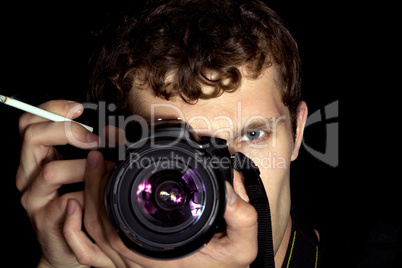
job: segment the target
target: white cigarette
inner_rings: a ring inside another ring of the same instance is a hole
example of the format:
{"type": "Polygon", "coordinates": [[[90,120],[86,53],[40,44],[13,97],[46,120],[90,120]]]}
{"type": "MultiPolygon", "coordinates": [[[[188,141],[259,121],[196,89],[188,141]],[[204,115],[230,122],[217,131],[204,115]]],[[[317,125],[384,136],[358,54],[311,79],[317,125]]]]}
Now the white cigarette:
{"type": "Polygon", "coordinates": [[[69,121],[74,122],[79,124],[91,132],[93,132],[93,128],[89,126],[83,124],[64,117],[47,111],[43,109],[33,106],[6,96],[0,95],[0,102],[19,109],[32,114],[45,118],[49,120],[58,122],[61,121],[69,121]]]}

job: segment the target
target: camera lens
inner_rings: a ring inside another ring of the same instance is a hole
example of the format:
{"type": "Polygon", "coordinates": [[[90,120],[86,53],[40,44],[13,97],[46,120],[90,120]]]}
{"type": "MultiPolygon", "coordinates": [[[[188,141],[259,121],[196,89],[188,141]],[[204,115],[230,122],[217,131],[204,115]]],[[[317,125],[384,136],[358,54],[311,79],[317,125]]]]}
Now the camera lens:
{"type": "Polygon", "coordinates": [[[180,184],[173,181],[169,181],[161,184],[156,191],[156,200],[158,205],[162,208],[167,211],[173,211],[179,208],[183,208],[187,198],[186,190],[182,188],[180,184]]]}
{"type": "Polygon", "coordinates": [[[155,130],[151,135],[126,148],[126,158],[117,165],[105,186],[105,207],[108,217],[126,246],[135,252],[147,257],[159,259],[170,259],[179,258],[192,253],[206,245],[217,231],[223,231],[225,227],[223,216],[226,205],[225,179],[232,181],[232,171],[231,167],[216,165],[217,156],[230,165],[230,154],[226,147],[218,148],[207,142],[199,143],[191,134],[187,126],[177,121],[155,125],[155,130]]]}
{"type": "Polygon", "coordinates": [[[139,220],[145,227],[157,232],[166,233],[178,232],[195,223],[202,213],[205,203],[205,187],[196,171],[192,169],[187,169],[181,164],[168,161],[149,166],[140,177],[133,185],[131,194],[132,198],[131,202],[132,208],[139,220]],[[167,166],[175,164],[176,168],[165,169],[157,166],[167,166]]]}

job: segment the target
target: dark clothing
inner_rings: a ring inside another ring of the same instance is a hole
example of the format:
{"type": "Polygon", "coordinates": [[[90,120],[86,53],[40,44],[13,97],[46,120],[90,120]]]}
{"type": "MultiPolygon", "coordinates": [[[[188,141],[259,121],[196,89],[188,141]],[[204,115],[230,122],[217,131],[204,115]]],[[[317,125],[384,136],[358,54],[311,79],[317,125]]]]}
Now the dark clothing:
{"type": "Polygon", "coordinates": [[[320,267],[321,252],[320,248],[320,244],[316,235],[313,228],[305,222],[300,219],[297,215],[292,208],[292,229],[288,247],[282,268],[315,268],[320,267]]]}
{"type": "Polygon", "coordinates": [[[364,220],[358,228],[352,228],[348,231],[343,227],[339,226],[331,230],[324,230],[320,232],[320,243],[318,240],[313,227],[300,216],[297,215],[292,208],[292,230],[287,251],[282,268],[312,268],[321,267],[325,268],[340,267],[345,268],[349,267],[366,268],[398,268],[402,267],[402,236],[400,230],[392,225],[382,220],[370,219],[364,220]]]}

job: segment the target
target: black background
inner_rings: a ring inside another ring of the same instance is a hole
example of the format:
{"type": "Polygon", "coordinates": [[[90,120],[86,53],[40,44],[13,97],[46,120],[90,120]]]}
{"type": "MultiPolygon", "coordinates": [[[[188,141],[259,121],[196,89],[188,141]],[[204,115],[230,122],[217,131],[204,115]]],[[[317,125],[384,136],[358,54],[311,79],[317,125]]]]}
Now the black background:
{"type": "MultiPolygon", "coordinates": [[[[319,161],[302,148],[298,159],[291,166],[293,201],[322,231],[323,237],[327,243],[325,267],[356,267],[358,261],[369,260],[372,267],[386,267],[376,265],[376,260],[388,258],[385,254],[366,256],[362,246],[366,243],[367,233],[374,224],[380,222],[396,238],[400,238],[401,222],[400,212],[401,196],[398,182],[400,178],[398,164],[400,147],[398,105],[400,85],[396,83],[398,68],[395,64],[397,55],[390,27],[396,24],[389,20],[393,7],[384,5],[380,7],[327,1],[266,1],[285,21],[299,44],[303,66],[303,97],[309,107],[310,114],[335,101],[339,101],[339,117],[330,121],[339,123],[339,165],[335,168],[319,161]]],[[[15,94],[48,94],[55,98],[82,100],[86,79],[86,69],[91,47],[89,31],[116,2],[66,1],[51,2],[13,1],[0,7],[0,80],[0,94],[11,96],[15,94]]],[[[20,195],[15,186],[15,175],[19,160],[20,140],[18,130],[18,118],[22,112],[0,104],[1,156],[0,172],[1,186],[1,232],[4,238],[1,253],[3,260],[14,263],[13,267],[35,267],[40,254],[33,230],[19,201],[20,195]]],[[[321,151],[325,151],[325,122],[307,128],[305,132],[305,143],[321,151]]],[[[393,241],[394,248],[402,245],[400,241],[393,241]]]]}

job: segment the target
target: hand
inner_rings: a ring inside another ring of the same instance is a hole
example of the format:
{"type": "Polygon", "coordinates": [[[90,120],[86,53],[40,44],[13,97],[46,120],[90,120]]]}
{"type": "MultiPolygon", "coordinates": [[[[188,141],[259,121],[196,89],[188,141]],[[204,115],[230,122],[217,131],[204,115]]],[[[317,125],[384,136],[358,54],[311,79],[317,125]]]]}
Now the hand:
{"type": "MultiPolygon", "coordinates": [[[[94,245],[81,230],[82,214],[82,206],[78,200],[68,200],[68,212],[64,227],[64,234],[67,242],[79,261],[88,265],[100,267],[226,267],[247,267],[255,258],[257,254],[257,214],[254,208],[236,194],[230,184],[226,183],[228,194],[228,202],[224,217],[227,224],[227,234],[216,234],[208,244],[201,250],[187,257],[175,260],[164,261],[148,259],[133,252],[125,246],[107,218],[103,201],[103,194],[108,174],[112,168],[111,164],[104,162],[102,154],[96,151],[92,151],[88,155],[85,173],[85,209],[84,224],[88,232],[102,251],[94,250],[94,245]],[[103,254],[108,255],[106,259],[103,254]]],[[[235,189],[238,188],[244,198],[245,189],[241,190],[240,173],[235,173],[235,189]]]]}
{"type": "MultiPolygon", "coordinates": [[[[53,146],[70,144],[83,147],[97,147],[99,138],[76,123],[52,122],[40,117],[26,113],[21,116],[19,130],[23,138],[20,162],[17,173],[16,180],[17,187],[22,193],[21,201],[36,232],[43,254],[40,264],[43,267],[78,267],[79,264],[66,242],[62,233],[62,228],[65,218],[67,201],[72,198],[83,204],[83,191],[69,193],[59,196],[58,189],[61,185],[83,181],[85,169],[85,159],[69,160],[61,160],[61,157],[53,146]]],[[[60,115],[73,119],[79,116],[83,111],[83,106],[79,103],[62,100],[46,102],[38,107],[60,115]]]]}

